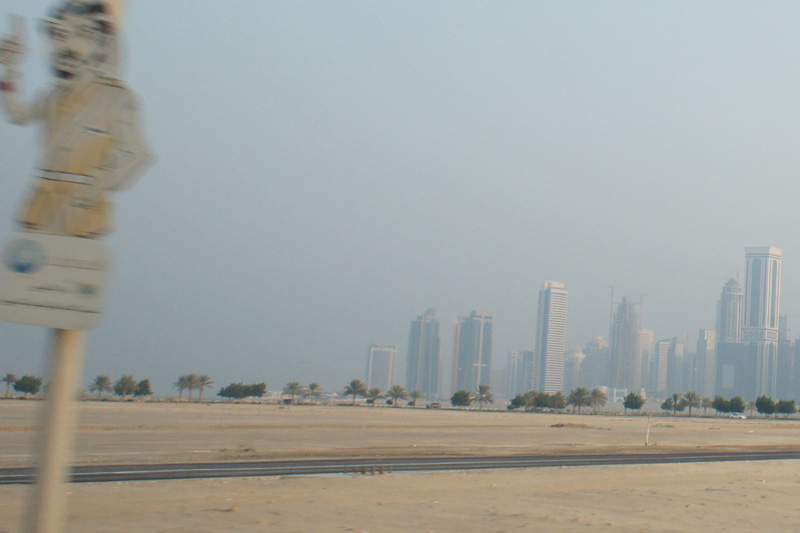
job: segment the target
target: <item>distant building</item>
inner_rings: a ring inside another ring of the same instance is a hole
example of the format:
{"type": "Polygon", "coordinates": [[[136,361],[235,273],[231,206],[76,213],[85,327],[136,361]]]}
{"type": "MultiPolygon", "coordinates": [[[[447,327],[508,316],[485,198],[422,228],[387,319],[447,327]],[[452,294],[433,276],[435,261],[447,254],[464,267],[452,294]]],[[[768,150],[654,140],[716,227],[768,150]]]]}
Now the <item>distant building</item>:
{"type": "Polygon", "coordinates": [[[656,375],[656,395],[663,396],[678,393],[682,394],[688,391],[684,389],[686,380],[685,377],[686,372],[685,365],[685,343],[678,341],[676,337],[661,340],[655,343],[656,375]]]}
{"type": "Polygon", "coordinates": [[[564,382],[564,358],[566,347],[568,293],[563,284],[551,281],[546,281],[539,293],[536,335],[535,355],[539,363],[537,390],[548,393],[555,393],[563,390],[564,382]]]}
{"type": "Polygon", "coordinates": [[[665,339],[658,341],[655,345],[655,389],[659,395],[663,395],[667,393],[668,375],[668,368],[669,354],[673,344],[673,339],[665,339]]]}
{"type": "Polygon", "coordinates": [[[653,375],[654,376],[655,361],[654,354],[654,343],[655,339],[653,330],[640,329],[638,333],[637,350],[637,357],[640,359],[642,368],[641,372],[641,387],[645,389],[655,390],[653,375]]]}
{"type": "Polygon", "coordinates": [[[508,353],[507,372],[507,377],[508,381],[507,388],[508,397],[512,398],[518,394],[523,394],[531,390],[531,381],[534,370],[534,351],[511,351],[508,353]]]}
{"type": "Polygon", "coordinates": [[[409,392],[417,390],[422,392],[428,400],[434,400],[439,399],[440,389],[440,368],[441,364],[440,351],[439,321],[436,316],[435,309],[427,309],[423,315],[418,316],[416,320],[411,322],[408,345],[406,381],[406,387],[409,392]]]}
{"type": "Polygon", "coordinates": [[[491,385],[492,344],[492,315],[486,312],[472,311],[469,317],[458,317],[454,332],[454,373],[453,387],[454,391],[461,390],[472,392],[476,391],[479,385],[491,385]]]}
{"type": "Polygon", "coordinates": [[[517,382],[521,373],[522,361],[521,351],[509,351],[507,356],[506,373],[506,377],[508,381],[506,385],[506,389],[509,397],[512,398],[518,393],[519,387],[517,382]]]}
{"type": "Polygon", "coordinates": [[[718,343],[739,343],[742,339],[742,331],[744,298],[741,286],[737,279],[729,279],[725,284],[717,305],[716,338],[718,343]]]}
{"type": "Polygon", "coordinates": [[[795,395],[795,377],[797,364],[795,342],[788,339],[784,339],[779,342],[778,351],[777,376],[776,385],[777,386],[775,399],[793,399],[799,397],[795,395]]]}
{"type": "Polygon", "coordinates": [[[679,342],[676,337],[671,340],[670,352],[668,352],[667,365],[667,372],[668,376],[667,387],[668,394],[678,393],[682,394],[687,391],[684,377],[686,374],[685,366],[686,354],[686,346],[684,342],[679,342]]]}
{"type": "Polygon", "coordinates": [[[587,385],[583,381],[583,370],[582,366],[586,356],[580,348],[575,348],[567,352],[564,363],[564,391],[571,391],[578,387],[587,385]]]}
{"type": "Polygon", "coordinates": [[[508,383],[508,375],[506,367],[501,369],[494,368],[492,371],[490,385],[496,404],[501,405],[503,401],[509,399],[507,387],[508,383]]]}
{"type": "Polygon", "coordinates": [[[744,343],[718,343],[716,356],[717,366],[715,394],[730,398],[736,396],[740,396],[747,401],[756,399],[752,396],[755,389],[755,358],[749,357],[745,350],[746,346],[744,343]]]}
{"type": "Polygon", "coordinates": [[[744,309],[744,322],[742,330],[742,337],[747,346],[747,357],[755,359],[755,389],[747,396],[751,399],[764,395],[775,398],[777,394],[777,374],[782,255],[782,250],[774,247],[747,247],[746,252],[746,279],[744,309]]]}
{"type": "Polygon", "coordinates": [[[742,329],[744,321],[744,292],[738,280],[731,278],[724,285],[717,307],[716,337],[714,383],[714,395],[722,395],[726,397],[739,396],[749,398],[755,389],[755,362],[747,361],[745,357],[745,348],[742,337],[742,329]]]}
{"type": "Polygon", "coordinates": [[[602,336],[594,337],[594,338],[586,344],[583,350],[585,357],[581,365],[582,371],[582,385],[593,388],[609,385],[608,375],[609,363],[609,351],[607,342],[602,336]]]}
{"type": "Polygon", "coordinates": [[[368,388],[378,387],[385,392],[396,383],[395,378],[395,372],[398,348],[395,346],[388,346],[370,345],[368,352],[367,361],[366,380],[368,388]]]}
{"type": "Polygon", "coordinates": [[[779,325],[778,336],[779,342],[789,340],[788,314],[784,313],[779,316],[779,325]]]}
{"type": "Polygon", "coordinates": [[[717,346],[716,337],[716,331],[708,329],[703,329],[699,331],[695,359],[695,369],[694,388],[698,394],[705,398],[714,398],[716,387],[716,350],[717,346]]]}
{"type": "Polygon", "coordinates": [[[782,399],[794,399],[796,365],[795,342],[789,339],[788,316],[784,314],[780,316],[779,327],[778,359],[777,370],[777,388],[776,397],[782,399]]]}
{"type": "Polygon", "coordinates": [[[795,353],[794,356],[795,362],[792,374],[792,393],[787,399],[800,399],[800,338],[797,338],[794,342],[794,349],[795,353]]]}
{"type": "Polygon", "coordinates": [[[638,317],[634,309],[634,305],[629,297],[623,297],[614,316],[612,327],[611,350],[611,360],[614,378],[613,387],[630,391],[639,391],[641,387],[641,379],[642,369],[641,352],[639,348],[639,326],[638,317]]]}

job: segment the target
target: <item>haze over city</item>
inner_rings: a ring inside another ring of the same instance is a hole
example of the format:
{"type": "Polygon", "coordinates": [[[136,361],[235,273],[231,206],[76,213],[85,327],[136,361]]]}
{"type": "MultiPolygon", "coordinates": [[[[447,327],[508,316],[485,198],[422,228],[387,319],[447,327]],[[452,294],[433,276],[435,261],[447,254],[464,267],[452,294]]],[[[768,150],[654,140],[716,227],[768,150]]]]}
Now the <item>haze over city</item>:
{"type": "MultiPolygon", "coordinates": [[[[581,347],[594,336],[608,334],[610,285],[618,297],[646,295],[642,327],[654,330],[656,338],[695,335],[700,328],[715,328],[715,306],[725,280],[743,271],[746,246],[774,246],[784,249],[782,307],[793,327],[800,282],[795,192],[800,171],[800,38],[796,30],[800,9],[795,3],[689,2],[649,5],[631,2],[520,3],[406,2],[401,4],[240,2],[226,8],[216,2],[129,2],[125,80],[141,99],[146,135],[159,160],[134,188],[116,197],[118,230],[109,238],[116,264],[112,293],[103,322],[90,333],[83,382],[100,373],[151,378],[156,394],[167,395],[176,376],[191,371],[210,375],[218,386],[235,381],[266,381],[274,391],[290,380],[317,381],[332,392],[362,374],[369,344],[397,345],[403,362],[410,321],[432,307],[441,319],[442,350],[449,364],[452,319],[478,309],[493,313],[495,365],[502,367],[508,350],[533,349],[538,291],[545,280],[558,280],[569,289],[568,347],[581,347]]],[[[15,210],[31,182],[39,130],[0,123],[3,154],[0,236],[11,234],[15,210]]],[[[46,330],[4,322],[0,326],[0,372],[45,374],[46,330]]],[[[24,67],[24,88],[29,96],[49,83],[41,35],[36,28],[50,1],[0,0],[0,10],[27,17],[29,51],[24,67]]]]}

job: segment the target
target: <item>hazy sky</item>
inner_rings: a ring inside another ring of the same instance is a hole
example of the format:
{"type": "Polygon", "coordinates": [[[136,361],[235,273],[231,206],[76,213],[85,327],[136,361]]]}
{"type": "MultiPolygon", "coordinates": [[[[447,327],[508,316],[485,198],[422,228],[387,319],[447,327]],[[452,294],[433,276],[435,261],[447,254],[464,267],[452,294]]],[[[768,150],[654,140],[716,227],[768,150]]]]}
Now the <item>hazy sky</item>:
{"type": "MultiPolygon", "coordinates": [[[[117,259],[111,296],[103,323],[90,332],[84,382],[100,373],[150,378],[162,396],[180,373],[207,373],[219,384],[265,381],[273,391],[291,380],[318,381],[331,392],[363,373],[368,344],[399,344],[403,382],[409,322],[429,307],[436,307],[449,369],[453,318],[479,308],[494,314],[494,361],[502,368],[508,350],[533,348],[537,295],[544,280],[563,281],[570,293],[568,343],[577,347],[608,331],[610,285],[618,286],[616,296],[645,294],[644,325],[660,339],[714,327],[716,302],[725,280],[744,266],[744,247],[773,245],[784,249],[783,310],[798,314],[800,133],[800,7],[797,2],[317,2],[129,0],[125,79],[143,101],[145,129],[158,161],[132,189],[116,196],[118,231],[108,239],[117,259]]],[[[11,233],[13,214],[32,178],[38,129],[0,123],[0,236],[11,233]]],[[[0,373],[44,373],[48,337],[45,329],[5,323],[0,324],[0,373]]],[[[23,68],[28,95],[51,83],[42,52],[43,36],[34,26],[52,2],[36,0],[0,0],[0,14],[14,12],[28,17],[30,50],[23,68]]]]}

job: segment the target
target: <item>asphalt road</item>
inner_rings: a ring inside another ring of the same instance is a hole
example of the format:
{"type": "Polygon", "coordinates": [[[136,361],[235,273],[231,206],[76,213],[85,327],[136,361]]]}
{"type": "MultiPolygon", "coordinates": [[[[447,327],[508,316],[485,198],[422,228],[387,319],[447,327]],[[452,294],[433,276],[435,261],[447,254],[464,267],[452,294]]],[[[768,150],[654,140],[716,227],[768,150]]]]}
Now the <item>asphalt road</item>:
{"type": "MultiPolygon", "coordinates": [[[[800,451],[764,451],[760,452],[700,452],[584,455],[437,457],[307,460],[170,464],[77,466],[72,470],[71,481],[76,483],[236,477],[281,476],[333,474],[379,474],[397,472],[485,469],[563,467],[607,465],[632,465],[704,462],[787,460],[800,459],[800,451]]],[[[35,480],[32,468],[0,468],[0,484],[30,484],[35,480]]]]}

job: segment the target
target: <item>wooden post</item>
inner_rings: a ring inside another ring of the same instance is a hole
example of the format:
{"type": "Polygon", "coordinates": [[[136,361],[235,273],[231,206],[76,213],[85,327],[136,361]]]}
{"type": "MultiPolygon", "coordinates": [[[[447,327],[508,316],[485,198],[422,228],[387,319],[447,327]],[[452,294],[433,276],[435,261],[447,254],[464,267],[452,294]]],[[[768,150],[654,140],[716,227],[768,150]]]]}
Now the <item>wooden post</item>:
{"type": "Polygon", "coordinates": [[[76,413],[74,404],[77,391],[78,378],[82,363],[85,335],[83,331],[57,329],[53,331],[53,351],[51,355],[47,396],[42,418],[42,437],[39,442],[36,482],[29,507],[24,532],[29,533],[56,533],[63,530],[65,519],[65,509],[66,489],[64,485],[68,478],[73,449],[76,413]]]}

